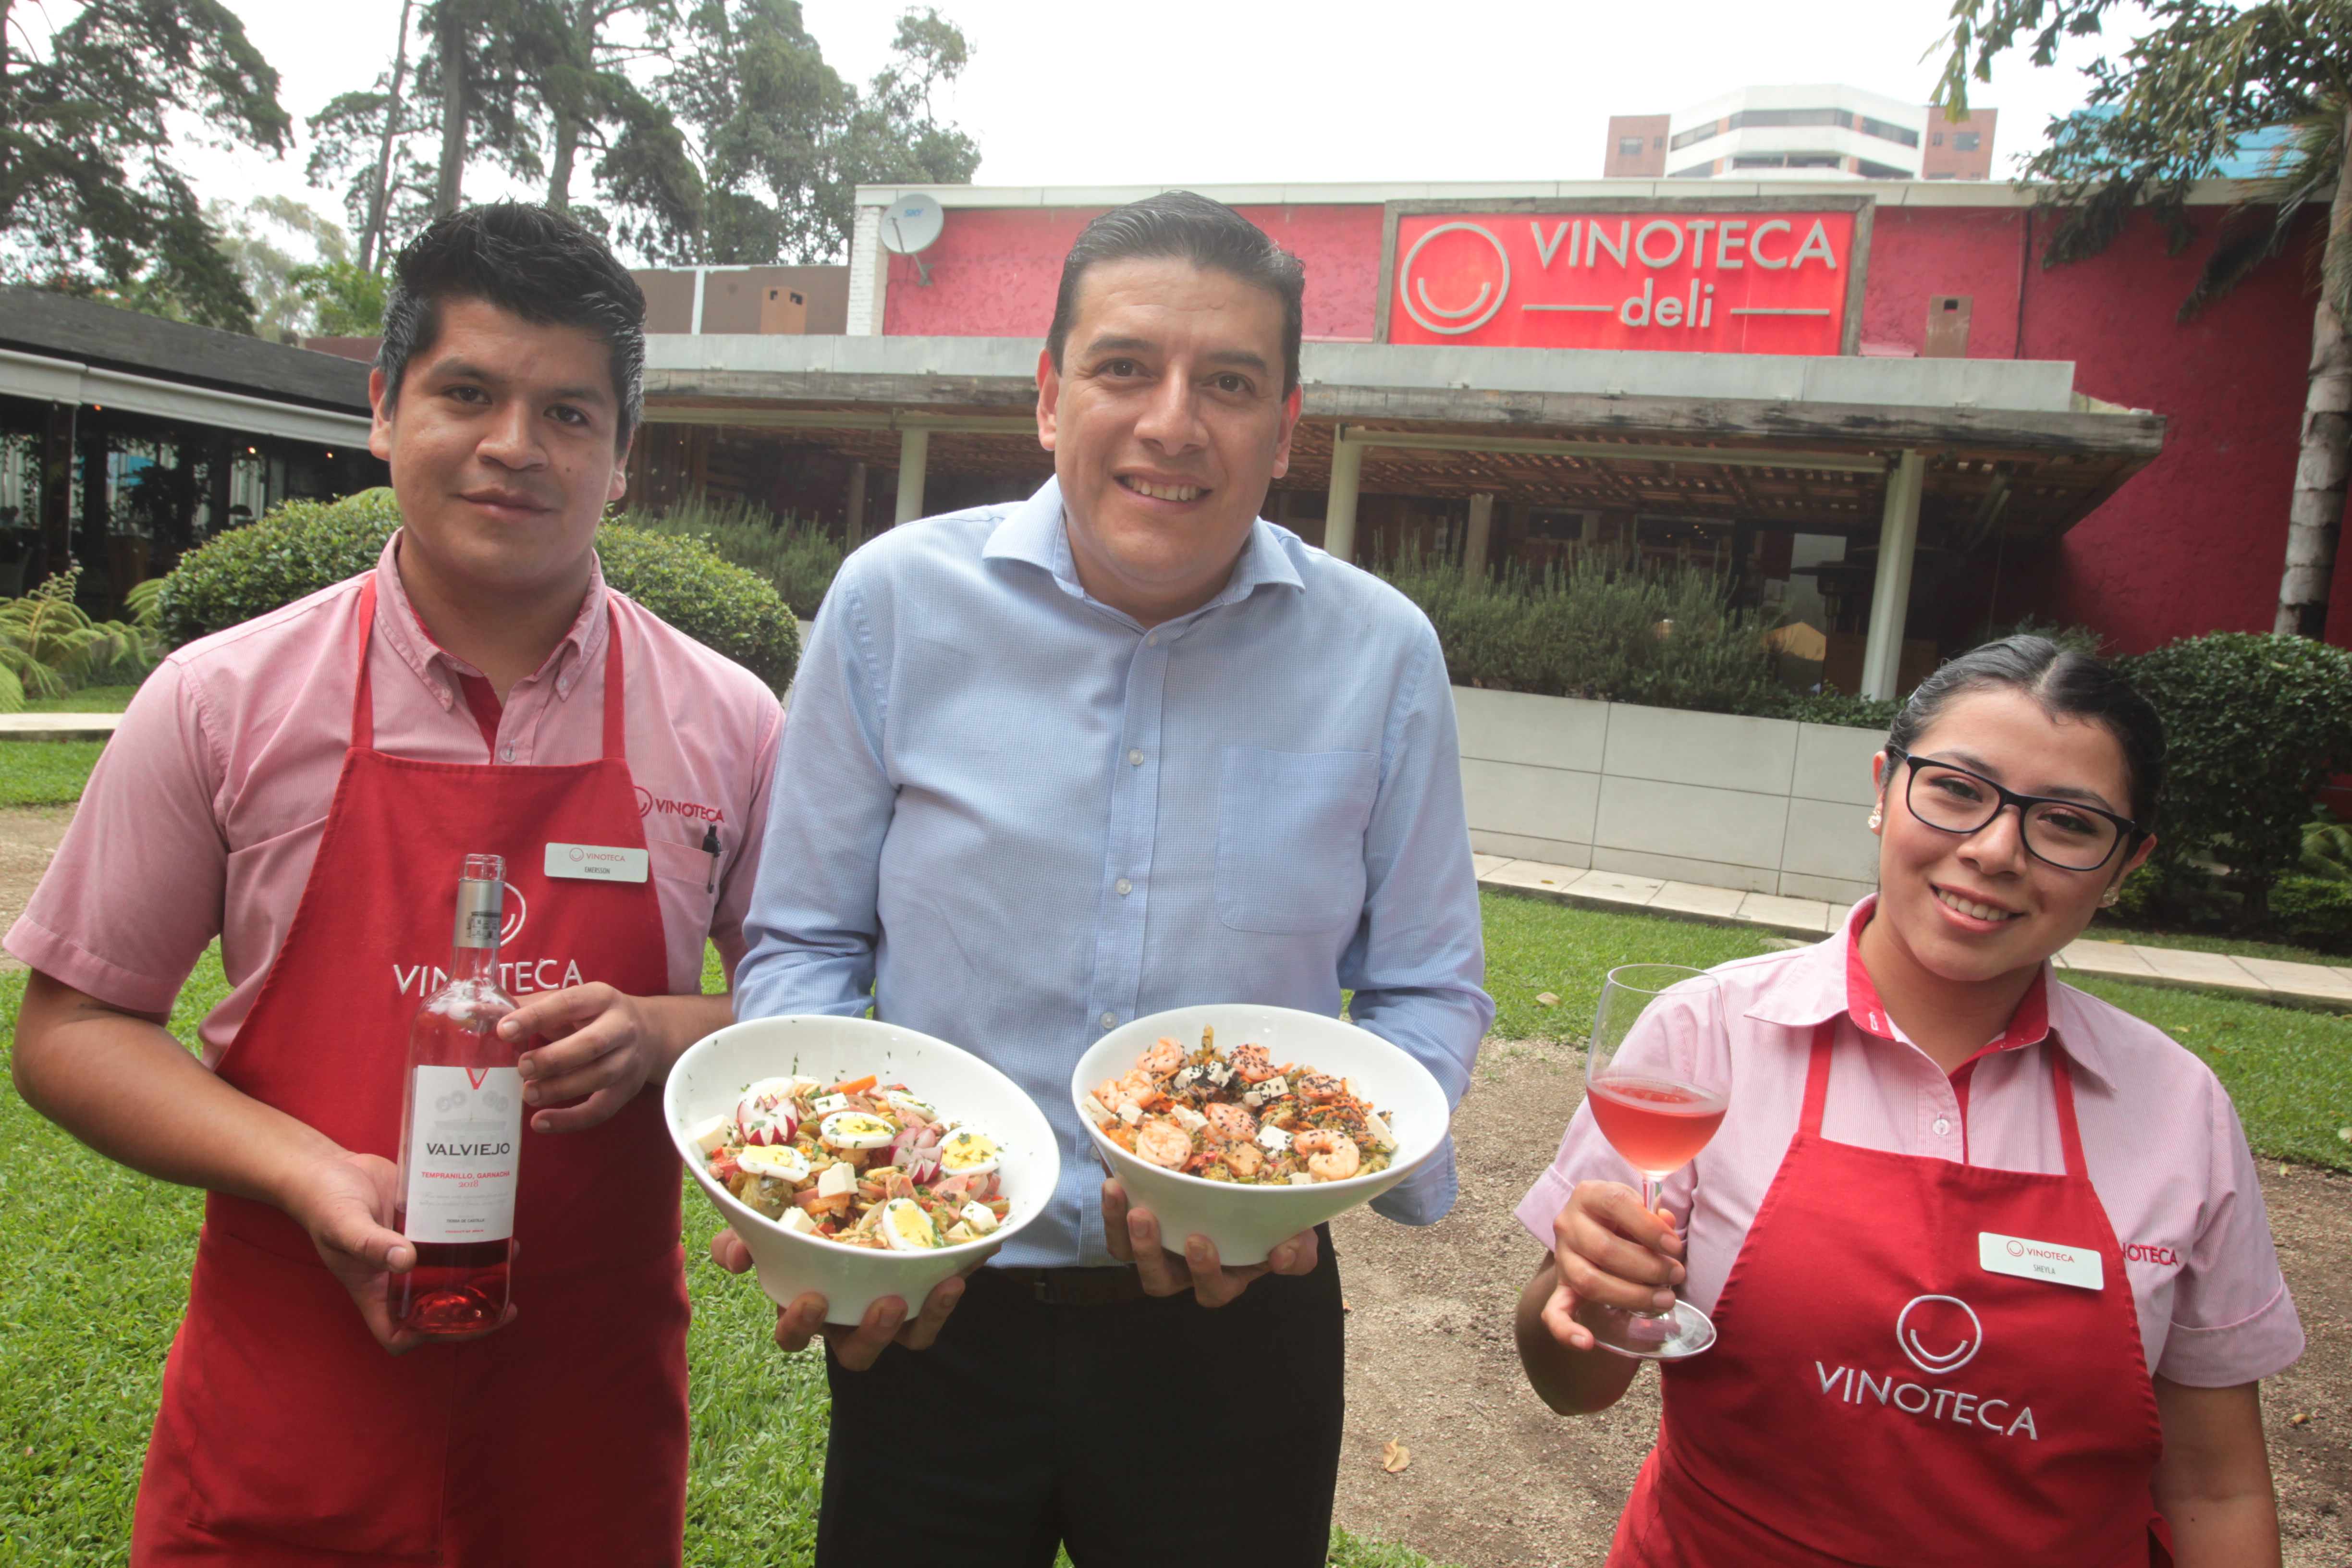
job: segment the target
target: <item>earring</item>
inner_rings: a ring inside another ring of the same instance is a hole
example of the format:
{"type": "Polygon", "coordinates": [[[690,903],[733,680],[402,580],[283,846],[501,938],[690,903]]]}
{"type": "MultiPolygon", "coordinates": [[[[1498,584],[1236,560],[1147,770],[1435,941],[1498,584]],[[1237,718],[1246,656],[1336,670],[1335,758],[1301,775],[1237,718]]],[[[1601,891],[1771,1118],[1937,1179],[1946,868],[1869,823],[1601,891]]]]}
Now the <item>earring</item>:
{"type": "Polygon", "coordinates": [[[2111,887],[2104,892],[2099,901],[2101,908],[2114,908],[2120,900],[2120,887],[2111,887]]]}
{"type": "Polygon", "coordinates": [[[1883,816],[1881,810],[1874,807],[1868,819],[1868,828],[1875,833],[1881,826],[1883,822],[1883,816]]]}

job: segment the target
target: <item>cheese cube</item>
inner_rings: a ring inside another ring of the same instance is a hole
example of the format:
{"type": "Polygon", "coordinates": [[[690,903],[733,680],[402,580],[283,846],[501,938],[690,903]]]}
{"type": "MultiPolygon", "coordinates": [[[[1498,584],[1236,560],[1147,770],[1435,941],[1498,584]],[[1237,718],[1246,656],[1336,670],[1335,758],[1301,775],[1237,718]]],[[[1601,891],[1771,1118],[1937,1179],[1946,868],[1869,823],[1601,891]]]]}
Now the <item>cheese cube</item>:
{"type": "Polygon", "coordinates": [[[1393,1152],[1398,1146],[1394,1134],[1384,1120],[1376,1112],[1368,1110],[1365,1114],[1365,1128],[1375,1147],[1381,1152],[1393,1152]]]}
{"type": "Polygon", "coordinates": [[[812,1101],[813,1109],[817,1115],[822,1116],[847,1109],[849,1100],[845,1095],[831,1094],[819,1097],[812,1101]]]}
{"type": "Polygon", "coordinates": [[[821,1197],[831,1197],[847,1194],[855,1192],[856,1181],[855,1173],[846,1163],[837,1163],[825,1168],[818,1176],[817,1192],[821,1197]]]}
{"type": "Polygon", "coordinates": [[[1299,1185],[1314,1184],[1317,1178],[1307,1172],[1301,1171],[1291,1173],[1288,1179],[1291,1184],[1299,1185]]]}
{"type": "Polygon", "coordinates": [[[1139,1106],[1130,1101],[1121,1105],[1118,1113],[1119,1117],[1130,1126],[1138,1126],[1144,1113],[1139,1106]]]}
{"type": "Polygon", "coordinates": [[[1278,1075],[1256,1084],[1256,1090],[1261,1096],[1271,1097],[1277,1097],[1288,1092],[1288,1086],[1286,1077],[1278,1075]]]}
{"type": "Polygon", "coordinates": [[[1207,1125],[1207,1118],[1187,1105],[1178,1104],[1171,1107],[1169,1112],[1170,1118],[1188,1132],[1195,1131],[1207,1125]]]}
{"type": "Polygon", "coordinates": [[[1256,1142],[1273,1152],[1281,1152],[1289,1149],[1292,1140],[1291,1134],[1281,1128],[1269,1125],[1260,1128],[1256,1142]]]}
{"type": "Polygon", "coordinates": [[[800,1234],[812,1234],[818,1227],[807,1212],[795,1205],[788,1205],[779,1222],[786,1230],[800,1234]]]}
{"type": "Polygon", "coordinates": [[[694,1124],[688,1134],[697,1147],[706,1155],[715,1152],[727,1142],[728,1134],[735,1126],[732,1116],[714,1116],[694,1124]]]}
{"type": "Polygon", "coordinates": [[[973,1234],[984,1236],[997,1227],[1000,1223],[992,1211],[981,1202],[973,1201],[965,1204],[959,1212],[962,1222],[970,1227],[973,1234]]]}
{"type": "Polygon", "coordinates": [[[951,1246],[958,1245],[976,1238],[966,1224],[958,1223],[941,1233],[943,1243],[951,1246]]]}

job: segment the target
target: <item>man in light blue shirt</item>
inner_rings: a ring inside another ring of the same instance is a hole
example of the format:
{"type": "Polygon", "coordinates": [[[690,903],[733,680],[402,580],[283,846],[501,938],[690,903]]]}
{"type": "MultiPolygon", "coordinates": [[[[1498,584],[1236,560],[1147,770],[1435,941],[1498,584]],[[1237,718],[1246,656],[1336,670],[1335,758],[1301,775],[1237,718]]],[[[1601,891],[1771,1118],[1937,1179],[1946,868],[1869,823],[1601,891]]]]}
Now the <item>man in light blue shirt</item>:
{"type": "MultiPolygon", "coordinates": [[[[1419,1058],[1458,1101],[1491,1015],[1445,663],[1428,621],[1395,590],[1256,517],[1297,420],[1300,266],[1227,207],[1178,193],[1105,214],[1073,248],[1040,374],[1039,427],[1057,475],[1026,502],[940,516],[892,531],[850,557],[826,599],[796,683],[736,989],[738,1016],[865,1012],[972,1049],[1014,1079],[1055,1123],[1064,1171],[1053,1208],[970,1282],[948,1281],[910,1321],[901,1302],[830,1337],[835,1404],[817,1562],[917,1552],[938,1560],[1049,1563],[1057,1540],[1080,1562],[1205,1561],[1321,1563],[1339,1440],[1341,1328],[1328,1237],[1303,1232],[1255,1268],[1222,1268],[1204,1237],[1169,1238],[1100,1172],[1067,1092],[1076,1061],[1105,1030],[1168,1007],[1248,1001],[1351,1016],[1419,1058]],[[954,1433],[969,1416],[991,1432],[944,1468],[981,1468],[966,1504],[908,1505],[933,1483],[893,1489],[892,1424],[954,1433]],[[1255,1365],[1286,1393],[1255,1442],[1213,1399],[1194,1399],[1171,1354],[1208,1374],[1255,1365]],[[1231,1493],[1237,1447],[1266,1495],[1258,1502],[1192,1510],[1183,1499],[1231,1493]]],[[[1373,1206],[1404,1224],[1434,1223],[1455,1198],[1451,1147],[1373,1206]]],[[[780,1312],[779,1342],[805,1343],[823,1316],[815,1297],[780,1312]]],[[[723,1263],[745,1261],[730,1237],[713,1246],[723,1263]]]]}

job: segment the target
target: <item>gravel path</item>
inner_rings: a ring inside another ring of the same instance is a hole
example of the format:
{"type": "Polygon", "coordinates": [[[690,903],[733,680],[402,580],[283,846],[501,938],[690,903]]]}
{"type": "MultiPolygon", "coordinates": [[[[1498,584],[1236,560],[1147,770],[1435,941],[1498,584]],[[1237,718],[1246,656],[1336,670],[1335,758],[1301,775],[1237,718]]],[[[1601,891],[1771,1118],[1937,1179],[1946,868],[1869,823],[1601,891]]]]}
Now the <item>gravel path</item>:
{"type": "MultiPolygon", "coordinates": [[[[1556,1044],[1489,1042],[1475,1083],[1454,1121],[1463,1179],[1462,1203],[1445,1222],[1425,1230],[1406,1229],[1359,1210],[1333,1226],[1349,1305],[1349,1404],[1338,1500],[1339,1522],[1360,1534],[1407,1543],[1439,1562],[1465,1568],[1548,1568],[1600,1563],[1633,1476],[1651,1443],[1658,1414],[1655,1377],[1645,1373],[1622,1404],[1601,1416],[1565,1421],[1548,1411],[1524,1384],[1508,1327],[1513,1302],[1542,1253],[1509,1212],[1550,1157],[1581,1093],[1576,1054],[1556,1044]],[[1381,1469],[1382,1445],[1393,1439],[1409,1448],[1412,1462],[1401,1475],[1381,1469]]],[[[2263,1173],[2273,1226],[2310,1343],[2301,1363],[2265,1386],[2265,1410],[2290,1568],[2337,1568],[2352,1559],[2352,1178],[2273,1163],[2263,1173]]]]}

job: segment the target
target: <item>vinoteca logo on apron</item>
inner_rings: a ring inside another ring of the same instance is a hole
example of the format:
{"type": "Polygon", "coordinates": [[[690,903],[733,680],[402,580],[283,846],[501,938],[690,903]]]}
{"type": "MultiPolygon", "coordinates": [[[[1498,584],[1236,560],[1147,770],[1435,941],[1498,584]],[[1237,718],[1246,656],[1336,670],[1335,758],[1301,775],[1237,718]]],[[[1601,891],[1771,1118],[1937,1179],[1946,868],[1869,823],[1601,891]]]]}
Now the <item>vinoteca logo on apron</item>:
{"type": "MultiPolygon", "coordinates": [[[[586,983],[575,958],[503,958],[499,965],[499,987],[510,996],[566,988],[586,983]]],[[[448,972],[437,963],[421,963],[407,966],[395,962],[391,967],[396,990],[400,995],[427,996],[448,982],[448,972]]],[[[527,923],[528,900],[509,881],[504,884],[507,911],[499,936],[501,949],[509,949],[527,923]]]]}
{"type": "MultiPolygon", "coordinates": [[[[2032,1411],[2020,1401],[1912,1381],[1896,1367],[1878,1375],[1866,1369],[1841,1364],[1833,1368],[1814,1361],[1822,1395],[1866,1408],[1874,1403],[1919,1419],[1952,1423],[1995,1436],[2039,1439],[2032,1411]]],[[[1984,1327],[1975,1310],[1958,1297],[1925,1293],[1911,1300],[1898,1312],[1894,1329],[1896,1344],[1909,1363],[1927,1377],[1940,1378],[1973,1363],[1985,1342],[1984,1327]]]]}

